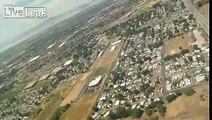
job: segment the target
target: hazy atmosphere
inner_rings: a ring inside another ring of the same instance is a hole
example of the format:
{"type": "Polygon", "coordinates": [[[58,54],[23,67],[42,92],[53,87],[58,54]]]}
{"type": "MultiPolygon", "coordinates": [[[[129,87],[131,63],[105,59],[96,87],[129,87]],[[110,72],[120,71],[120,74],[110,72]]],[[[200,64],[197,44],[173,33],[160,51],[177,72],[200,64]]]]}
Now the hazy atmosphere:
{"type": "Polygon", "coordinates": [[[17,37],[18,37],[28,30],[36,26],[40,23],[53,17],[58,15],[63,14],[68,11],[73,10],[80,6],[81,5],[94,3],[94,0],[88,0],[84,0],[80,2],[77,0],[15,0],[2,0],[0,3],[0,9],[3,10],[4,5],[7,4],[11,4],[17,6],[21,6],[36,7],[46,7],[47,11],[47,18],[45,19],[5,19],[3,15],[3,12],[0,12],[0,36],[0,51],[6,48],[8,47],[6,46],[13,44],[18,41],[17,37]]]}

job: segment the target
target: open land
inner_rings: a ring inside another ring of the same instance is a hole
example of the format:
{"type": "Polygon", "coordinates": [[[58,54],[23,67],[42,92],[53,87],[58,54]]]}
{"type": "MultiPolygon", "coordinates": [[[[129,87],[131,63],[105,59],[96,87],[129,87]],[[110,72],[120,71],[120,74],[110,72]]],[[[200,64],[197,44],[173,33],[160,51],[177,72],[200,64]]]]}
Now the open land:
{"type": "Polygon", "coordinates": [[[176,37],[169,40],[165,42],[165,46],[166,52],[167,55],[171,55],[179,53],[181,50],[185,49],[189,49],[190,44],[189,41],[190,41],[189,34],[187,33],[185,34],[184,34],[181,36],[176,37]],[[181,47],[182,49],[179,48],[181,47]]]}
{"type": "Polygon", "coordinates": [[[204,85],[202,86],[196,87],[194,90],[197,92],[192,95],[193,96],[187,96],[183,95],[181,96],[171,103],[167,105],[167,112],[166,117],[167,119],[178,120],[186,119],[187,120],[208,120],[209,112],[209,87],[208,85],[204,85]]]}

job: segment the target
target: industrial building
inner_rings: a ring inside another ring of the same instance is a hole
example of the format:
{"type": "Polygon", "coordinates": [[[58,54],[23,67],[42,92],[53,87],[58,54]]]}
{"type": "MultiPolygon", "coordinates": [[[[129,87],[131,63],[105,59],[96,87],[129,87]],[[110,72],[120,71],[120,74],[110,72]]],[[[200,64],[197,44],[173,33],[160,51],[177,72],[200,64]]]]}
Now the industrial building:
{"type": "Polygon", "coordinates": [[[98,86],[101,82],[103,77],[104,76],[100,76],[96,78],[94,79],[96,80],[92,80],[89,84],[89,86],[90,88],[98,86]]]}
{"type": "Polygon", "coordinates": [[[121,40],[117,40],[119,41],[114,42],[111,44],[112,46],[117,44],[121,42],[121,40]]]}
{"type": "Polygon", "coordinates": [[[67,66],[69,65],[73,62],[73,58],[72,60],[69,60],[63,64],[65,65],[63,66],[67,66]]]}
{"type": "Polygon", "coordinates": [[[50,74],[46,74],[42,76],[42,77],[38,80],[41,81],[48,79],[50,76],[50,74]]]}
{"type": "Polygon", "coordinates": [[[104,51],[102,50],[98,55],[97,57],[101,57],[104,51]]]}
{"type": "Polygon", "coordinates": [[[110,50],[110,52],[113,52],[116,48],[116,46],[112,46],[110,50]]]}

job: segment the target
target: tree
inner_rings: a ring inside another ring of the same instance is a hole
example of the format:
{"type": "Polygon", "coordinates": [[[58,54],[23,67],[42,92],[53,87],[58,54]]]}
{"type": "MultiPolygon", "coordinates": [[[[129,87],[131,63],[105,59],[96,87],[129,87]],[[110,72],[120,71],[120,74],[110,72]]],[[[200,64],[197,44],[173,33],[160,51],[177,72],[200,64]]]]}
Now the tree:
{"type": "Polygon", "coordinates": [[[135,91],[134,89],[134,94],[138,95],[140,92],[140,91],[136,89],[135,91]]]}
{"type": "Polygon", "coordinates": [[[141,73],[145,76],[151,72],[147,69],[146,69],[141,73]]]}
{"type": "Polygon", "coordinates": [[[163,106],[163,104],[157,104],[156,106],[159,113],[163,116],[164,116],[166,111],[166,107],[163,106]]]}
{"type": "Polygon", "coordinates": [[[178,97],[174,94],[172,94],[167,96],[166,97],[166,101],[167,99],[168,103],[170,103],[178,97]]]}
{"type": "Polygon", "coordinates": [[[143,93],[149,86],[149,84],[144,84],[140,86],[140,89],[143,93]]]}
{"type": "Polygon", "coordinates": [[[183,88],[183,92],[186,96],[190,96],[194,94],[196,92],[191,88],[185,88],[184,90],[183,88]]]}
{"type": "Polygon", "coordinates": [[[126,107],[119,107],[115,110],[117,111],[116,114],[118,118],[125,118],[129,116],[129,115],[126,109],[124,108],[126,107]]]}
{"type": "Polygon", "coordinates": [[[193,62],[193,58],[190,56],[189,55],[188,60],[191,62],[193,62]]]}
{"type": "Polygon", "coordinates": [[[99,111],[99,109],[95,106],[93,106],[92,110],[95,112],[99,111]]]}
{"type": "Polygon", "coordinates": [[[194,19],[193,14],[190,14],[188,18],[189,20],[193,20],[194,19]]]}
{"type": "Polygon", "coordinates": [[[68,104],[67,105],[57,108],[57,109],[54,113],[52,117],[52,120],[60,120],[60,117],[62,114],[64,112],[72,105],[68,104]]]}
{"type": "Polygon", "coordinates": [[[87,116],[87,120],[95,120],[93,118],[89,116],[88,118],[87,116]]]}
{"type": "Polygon", "coordinates": [[[188,29],[189,25],[188,21],[187,23],[186,21],[183,25],[184,30],[185,29],[188,29]]]}
{"type": "Polygon", "coordinates": [[[131,107],[131,104],[129,102],[125,102],[124,105],[127,107],[131,107]]]}
{"type": "Polygon", "coordinates": [[[114,112],[110,112],[109,117],[110,118],[113,120],[118,118],[116,114],[114,112]]]}
{"type": "Polygon", "coordinates": [[[182,92],[180,91],[176,91],[178,92],[175,92],[177,96],[181,96],[182,94],[182,92]]]}
{"type": "Polygon", "coordinates": [[[152,114],[152,110],[148,107],[146,107],[145,110],[145,112],[147,116],[151,116],[152,114]]]}
{"type": "Polygon", "coordinates": [[[140,118],[143,113],[143,111],[139,109],[130,109],[127,111],[129,115],[135,117],[136,118],[140,118]]]}
{"type": "Polygon", "coordinates": [[[197,46],[199,45],[193,45],[193,49],[197,50],[201,49],[197,46]]]}
{"type": "Polygon", "coordinates": [[[181,2],[181,6],[184,10],[185,6],[184,2],[181,2]]]}
{"type": "Polygon", "coordinates": [[[199,62],[200,61],[204,63],[205,61],[203,56],[199,57],[198,57],[195,59],[199,62]]]}
{"type": "Polygon", "coordinates": [[[186,50],[182,50],[181,53],[182,55],[186,55],[184,54],[189,53],[189,49],[184,49],[186,50]]]}
{"type": "Polygon", "coordinates": [[[121,89],[123,91],[127,91],[127,90],[126,86],[122,86],[121,89]]]}
{"type": "Polygon", "coordinates": [[[119,100],[123,100],[124,98],[124,96],[120,93],[115,97],[119,100]]]}

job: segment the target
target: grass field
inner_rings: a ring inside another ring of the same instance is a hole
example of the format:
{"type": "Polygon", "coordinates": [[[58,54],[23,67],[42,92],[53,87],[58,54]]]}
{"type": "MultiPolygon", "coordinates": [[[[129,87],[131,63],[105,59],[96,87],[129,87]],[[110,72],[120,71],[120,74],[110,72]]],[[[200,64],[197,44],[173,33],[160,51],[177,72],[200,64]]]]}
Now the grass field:
{"type": "Polygon", "coordinates": [[[166,119],[169,120],[209,120],[208,115],[209,117],[209,87],[208,85],[204,85],[202,86],[196,87],[194,90],[197,92],[192,95],[193,96],[187,96],[183,95],[179,97],[174,101],[172,103],[168,104],[167,108],[166,119]]]}
{"type": "Polygon", "coordinates": [[[111,65],[107,65],[107,66],[100,67],[96,69],[95,74],[94,72],[93,77],[95,77],[106,74],[109,72],[110,68],[111,65]]]}
{"type": "Polygon", "coordinates": [[[84,96],[86,97],[82,98],[77,102],[73,104],[72,105],[61,117],[61,120],[86,120],[92,108],[95,103],[99,93],[94,93],[88,96],[84,96]]]}
{"type": "Polygon", "coordinates": [[[6,93],[1,96],[0,97],[0,101],[2,101],[6,99],[8,99],[8,100],[14,97],[18,94],[23,91],[25,86],[31,81],[28,80],[23,80],[25,81],[21,81],[18,85],[19,86],[16,86],[12,89],[11,90],[6,92],[6,93]]]}
{"type": "Polygon", "coordinates": [[[202,13],[209,22],[209,4],[210,3],[206,4],[199,8],[200,13],[202,13]]]}
{"type": "Polygon", "coordinates": [[[181,36],[176,37],[169,40],[165,42],[165,45],[166,55],[171,55],[179,53],[181,51],[180,47],[183,49],[190,49],[190,40],[189,35],[190,34],[186,33],[181,36]]]}

